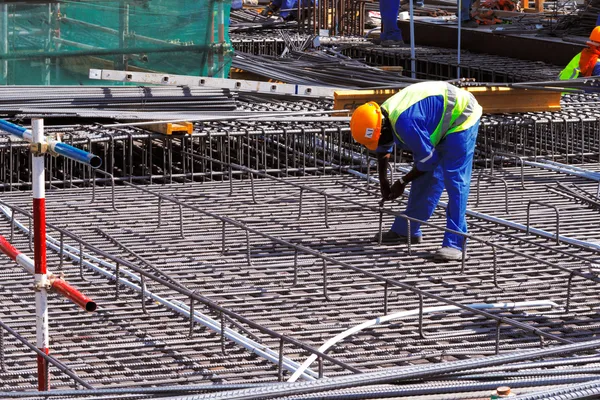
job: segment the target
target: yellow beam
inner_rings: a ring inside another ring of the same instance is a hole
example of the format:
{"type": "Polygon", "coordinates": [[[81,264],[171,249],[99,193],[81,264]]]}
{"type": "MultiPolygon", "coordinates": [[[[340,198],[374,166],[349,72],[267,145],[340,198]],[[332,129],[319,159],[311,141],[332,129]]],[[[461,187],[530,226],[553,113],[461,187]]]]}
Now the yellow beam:
{"type": "MultiPolygon", "coordinates": [[[[504,87],[471,87],[463,89],[473,94],[483,109],[484,113],[490,114],[531,112],[560,111],[561,107],[560,104],[561,92],[557,92],[540,90],[520,89],[516,89],[504,87]]],[[[362,104],[369,101],[374,101],[380,104],[388,98],[399,91],[399,89],[383,89],[379,90],[344,90],[334,92],[334,110],[353,110],[362,104]]]]}

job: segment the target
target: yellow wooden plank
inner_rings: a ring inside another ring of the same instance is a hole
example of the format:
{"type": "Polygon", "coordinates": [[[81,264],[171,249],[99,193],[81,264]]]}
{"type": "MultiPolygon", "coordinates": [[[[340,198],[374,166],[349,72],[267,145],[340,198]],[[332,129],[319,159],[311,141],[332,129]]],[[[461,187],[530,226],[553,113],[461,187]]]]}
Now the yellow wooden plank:
{"type": "Polygon", "coordinates": [[[193,124],[189,122],[181,122],[179,123],[158,123],[154,124],[144,125],[144,128],[148,130],[166,135],[171,135],[174,133],[180,133],[193,134],[193,124]]]}

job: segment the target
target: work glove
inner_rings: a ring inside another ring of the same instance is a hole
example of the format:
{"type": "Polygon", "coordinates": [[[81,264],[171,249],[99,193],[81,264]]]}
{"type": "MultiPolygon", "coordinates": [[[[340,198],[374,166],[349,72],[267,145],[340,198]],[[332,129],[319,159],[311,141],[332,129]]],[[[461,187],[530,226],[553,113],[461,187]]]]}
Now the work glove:
{"type": "Polygon", "coordinates": [[[388,200],[392,200],[396,199],[401,196],[404,192],[405,190],[406,184],[401,182],[400,180],[397,180],[392,186],[390,190],[391,192],[388,197],[388,200]]]}
{"type": "Polygon", "coordinates": [[[260,15],[265,17],[270,15],[277,11],[277,7],[272,4],[269,4],[268,6],[261,11],[260,15]]]}

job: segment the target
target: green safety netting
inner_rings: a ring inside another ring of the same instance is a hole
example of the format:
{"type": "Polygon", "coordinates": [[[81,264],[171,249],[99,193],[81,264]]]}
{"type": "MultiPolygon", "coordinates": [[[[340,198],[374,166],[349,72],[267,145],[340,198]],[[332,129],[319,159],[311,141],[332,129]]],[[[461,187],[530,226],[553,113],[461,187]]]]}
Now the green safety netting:
{"type": "Polygon", "coordinates": [[[4,2],[0,3],[0,84],[19,85],[49,85],[100,84],[88,78],[89,68],[156,72],[200,76],[227,77],[231,63],[232,49],[228,34],[230,6],[230,0],[62,0],[58,1],[24,1],[4,2]]]}

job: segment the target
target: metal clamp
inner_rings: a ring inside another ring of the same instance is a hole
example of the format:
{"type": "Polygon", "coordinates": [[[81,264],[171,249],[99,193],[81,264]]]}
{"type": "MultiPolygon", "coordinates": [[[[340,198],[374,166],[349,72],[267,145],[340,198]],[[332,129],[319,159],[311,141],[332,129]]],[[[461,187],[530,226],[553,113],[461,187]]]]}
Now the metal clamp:
{"type": "Polygon", "coordinates": [[[48,290],[50,290],[52,286],[52,285],[49,279],[39,279],[41,280],[35,282],[34,285],[34,289],[35,291],[39,291],[43,289],[48,290]]]}
{"type": "Polygon", "coordinates": [[[30,150],[32,154],[37,155],[42,155],[50,151],[47,143],[30,143],[30,150]]]}

